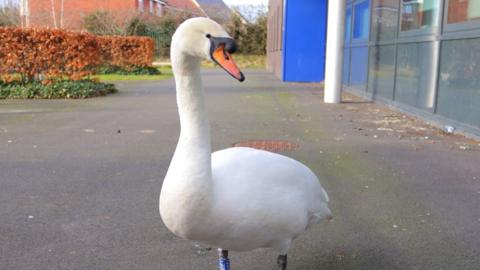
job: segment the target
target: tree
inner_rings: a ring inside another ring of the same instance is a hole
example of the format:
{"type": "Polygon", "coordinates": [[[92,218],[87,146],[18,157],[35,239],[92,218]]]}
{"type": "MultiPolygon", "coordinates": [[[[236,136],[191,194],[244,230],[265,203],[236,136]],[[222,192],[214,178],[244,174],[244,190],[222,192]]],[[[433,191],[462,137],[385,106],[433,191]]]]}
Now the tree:
{"type": "Polygon", "coordinates": [[[3,26],[18,26],[20,23],[20,19],[19,12],[18,8],[17,8],[13,6],[6,6],[8,7],[0,8],[0,27],[3,26]]]}
{"type": "MultiPolygon", "coordinates": [[[[245,23],[242,19],[237,13],[233,13],[233,14],[230,20],[225,26],[226,31],[230,34],[230,35],[237,43],[239,45],[241,44],[246,32],[246,27],[245,23]]],[[[239,50],[240,53],[243,48],[243,46],[239,46],[240,52],[239,50]]]]}
{"type": "Polygon", "coordinates": [[[91,13],[84,17],[83,22],[85,29],[89,32],[100,35],[125,35],[126,31],[124,26],[119,24],[112,14],[106,11],[99,10],[91,13]]]}
{"type": "Polygon", "coordinates": [[[155,39],[156,45],[156,54],[159,56],[167,56],[169,55],[171,39],[175,31],[178,26],[184,19],[178,13],[176,17],[170,16],[145,18],[137,17],[131,20],[127,27],[127,35],[149,36],[155,39]]]}
{"type": "Polygon", "coordinates": [[[266,53],[267,25],[268,18],[266,13],[260,14],[259,12],[254,22],[249,22],[242,18],[238,13],[234,13],[231,19],[225,26],[227,31],[236,41],[238,45],[240,53],[262,55],[266,53]]]}

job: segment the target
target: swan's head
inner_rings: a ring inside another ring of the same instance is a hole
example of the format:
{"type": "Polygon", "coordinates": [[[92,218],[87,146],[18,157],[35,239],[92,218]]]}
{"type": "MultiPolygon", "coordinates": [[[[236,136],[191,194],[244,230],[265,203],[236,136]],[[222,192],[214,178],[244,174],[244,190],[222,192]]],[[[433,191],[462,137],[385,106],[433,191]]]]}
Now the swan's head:
{"type": "Polygon", "coordinates": [[[192,57],[214,61],[232,76],[240,81],[244,81],[245,78],[242,72],[238,68],[231,55],[237,50],[237,46],[235,42],[223,28],[223,27],[211,19],[202,17],[198,17],[187,20],[180,25],[176,31],[172,39],[171,49],[173,56],[180,54],[192,57]]]}

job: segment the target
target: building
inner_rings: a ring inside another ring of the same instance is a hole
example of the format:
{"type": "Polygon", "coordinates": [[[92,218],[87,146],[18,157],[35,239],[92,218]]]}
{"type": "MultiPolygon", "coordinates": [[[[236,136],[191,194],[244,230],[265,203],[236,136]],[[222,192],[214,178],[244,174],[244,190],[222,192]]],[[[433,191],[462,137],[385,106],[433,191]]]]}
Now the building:
{"type": "Polygon", "coordinates": [[[231,17],[232,12],[222,0],[85,0],[81,1],[73,0],[19,0],[20,4],[20,10],[23,26],[35,26],[64,28],[76,30],[81,30],[83,27],[82,22],[84,17],[90,13],[99,10],[103,10],[107,11],[119,20],[126,21],[137,15],[150,16],[162,16],[166,14],[176,15],[179,14],[187,14],[190,16],[199,16],[210,17],[222,23],[228,21],[231,17]]]}
{"type": "Polygon", "coordinates": [[[76,30],[80,30],[83,28],[82,21],[85,16],[95,11],[102,10],[107,11],[118,20],[126,21],[140,13],[144,13],[148,15],[157,16],[161,16],[165,13],[166,1],[156,0],[85,0],[81,1],[71,0],[20,0],[20,8],[22,19],[22,25],[29,27],[34,26],[47,27],[64,28],[76,30]]]}
{"type": "Polygon", "coordinates": [[[270,0],[269,5],[269,10],[267,48],[267,58],[268,68],[285,81],[308,82],[318,82],[324,79],[325,54],[327,0],[306,0],[298,1],[270,0]]]}
{"type": "Polygon", "coordinates": [[[82,22],[84,17],[90,13],[99,10],[103,10],[107,11],[119,20],[126,21],[137,15],[142,14],[145,16],[162,16],[168,13],[173,15],[180,14],[187,14],[191,16],[202,16],[210,17],[221,22],[225,22],[229,20],[231,16],[231,11],[222,0],[117,0],[84,0],[80,1],[76,0],[20,0],[20,9],[23,26],[35,26],[64,28],[76,30],[81,30],[83,27],[82,22]]]}
{"type": "MultiPolygon", "coordinates": [[[[427,119],[440,125],[449,125],[472,134],[480,135],[480,1],[476,0],[340,0],[346,2],[345,10],[341,11],[345,24],[344,34],[342,79],[343,89],[379,102],[386,103],[407,112],[427,119]]],[[[327,0],[307,0],[303,1],[283,0],[270,0],[269,8],[268,55],[268,68],[284,81],[322,81],[325,73],[325,47],[327,8],[327,0]],[[304,72],[313,70],[314,74],[304,72]],[[322,57],[317,57],[319,50],[322,57]]]]}

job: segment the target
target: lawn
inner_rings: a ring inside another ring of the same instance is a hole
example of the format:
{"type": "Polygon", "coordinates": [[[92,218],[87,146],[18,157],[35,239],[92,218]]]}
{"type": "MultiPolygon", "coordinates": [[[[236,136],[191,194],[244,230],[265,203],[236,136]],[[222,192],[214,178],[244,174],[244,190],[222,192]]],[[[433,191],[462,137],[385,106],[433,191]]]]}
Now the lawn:
{"type": "MultiPolygon", "coordinates": [[[[257,55],[239,54],[235,54],[234,53],[233,58],[237,64],[237,66],[241,69],[249,68],[264,69],[266,68],[266,56],[264,55],[257,55]]],[[[208,68],[212,68],[217,67],[215,63],[211,61],[203,61],[201,66],[208,68]]]]}
{"type": "Polygon", "coordinates": [[[160,70],[161,74],[157,75],[128,75],[112,74],[108,74],[96,75],[92,77],[98,79],[101,81],[134,81],[155,80],[163,80],[171,78],[173,75],[173,73],[170,65],[164,65],[166,66],[161,66],[157,68],[160,70]]]}
{"type": "MultiPolygon", "coordinates": [[[[173,73],[170,65],[163,65],[158,67],[161,73],[160,75],[131,75],[109,74],[96,75],[93,77],[103,81],[133,81],[156,80],[164,80],[173,77],[173,73]]],[[[265,69],[266,65],[266,55],[249,55],[239,54],[233,56],[237,64],[241,69],[250,68],[254,68],[265,69]]],[[[215,68],[218,66],[211,61],[202,61],[202,67],[207,68],[215,68]]],[[[167,60],[161,61],[166,62],[167,60]]]]}

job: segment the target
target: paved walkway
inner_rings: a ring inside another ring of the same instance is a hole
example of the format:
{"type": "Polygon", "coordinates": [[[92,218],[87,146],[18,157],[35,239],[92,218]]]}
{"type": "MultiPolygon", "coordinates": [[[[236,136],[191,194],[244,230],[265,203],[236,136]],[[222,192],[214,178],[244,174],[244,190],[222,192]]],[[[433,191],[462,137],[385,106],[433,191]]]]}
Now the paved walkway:
{"type": "MultiPolygon", "coordinates": [[[[220,149],[245,140],[276,139],[299,143],[299,149],[283,153],[306,163],[317,173],[331,197],[331,205],[335,218],[333,222],[317,226],[297,240],[289,255],[289,269],[480,269],[480,153],[478,143],[456,136],[447,136],[417,121],[374,105],[351,98],[341,105],[324,105],[321,92],[315,87],[281,83],[263,71],[246,71],[247,81],[240,85],[221,71],[209,70],[204,74],[212,128],[213,148],[220,149]]],[[[0,101],[0,269],[216,269],[216,253],[175,237],[164,228],[158,213],[158,197],[162,181],[175,146],[179,130],[173,80],[159,82],[119,83],[120,93],[106,97],[87,100],[70,100],[0,101]]],[[[232,270],[275,269],[276,254],[262,250],[245,253],[231,253],[232,270]]]]}

